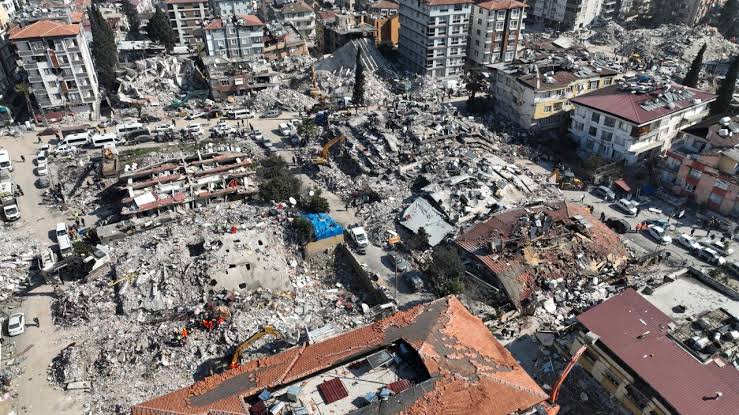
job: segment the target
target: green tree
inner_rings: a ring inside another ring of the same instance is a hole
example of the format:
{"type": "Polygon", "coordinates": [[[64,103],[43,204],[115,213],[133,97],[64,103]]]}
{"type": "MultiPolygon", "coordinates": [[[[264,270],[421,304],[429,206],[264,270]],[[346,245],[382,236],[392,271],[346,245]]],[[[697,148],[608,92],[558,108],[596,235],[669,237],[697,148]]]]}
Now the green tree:
{"type": "Polygon", "coordinates": [[[311,213],[328,213],[330,209],[329,203],[327,199],[321,196],[321,189],[317,189],[313,191],[313,195],[308,197],[308,198],[303,204],[303,208],[306,212],[311,213]]]}
{"type": "Polygon", "coordinates": [[[311,118],[304,118],[298,126],[297,130],[298,134],[304,142],[311,142],[317,139],[319,132],[317,127],[311,118]]]}
{"type": "Polygon", "coordinates": [[[474,100],[477,93],[482,92],[487,86],[485,79],[480,72],[470,72],[466,84],[466,90],[470,93],[469,100],[474,100]]]}
{"type": "Polygon", "coordinates": [[[129,0],[122,0],[121,4],[123,12],[126,16],[128,21],[129,27],[129,32],[135,34],[139,34],[140,25],[140,21],[137,9],[131,4],[129,0]]]}
{"type": "Polygon", "coordinates": [[[355,68],[355,75],[352,98],[352,102],[355,107],[363,106],[365,102],[364,95],[365,97],[365,82],[366,82],[363,65],[361,61],[361,49],[357,48],[356,61],[355,68]]]}
{"type": "Polygon", "coordinates": [[[291,197],[295,197],[299,195],[301,187],[300,181],[295,177],[288,173],[284,173],[262,182],[259,187],[259,195],[263,201],[274,201],[278,202],[287,200],[291,197]]]}
{"type": "Polygon", "coordinates": [[[93,5],[87,9],[93,41],[92,42],[92,53],[99,82],[102,87],[108,92],[114,91],[116,82],[116,75],[115,73],[118,60],[116,43],[113,32],[105,19],[104,19],[97,6],[93,5]]]}
{"type": "Polygon", "coordinates": [[[159,6],[155,6],[155,12],[147,24],[146,28],[149,39],[153,41],[157,41],[165,47],[167,51],[171,51],[173,49],[175,42],[175,35],[170,25],[169,19],[159,6]]]}
{"type": "Polygon", "coordinates": [[[723,33],[726,38],[731,38],[739,35],[738,31],[739,21],[739,0],[727,0],[720,13],[718,24],[718,29],[723,33]]]}
{"type": "Polygon", "coordinates": [[[19,83],[15,85],[15,91],[23,96],[27,106],[27,109],[34,123],[36,122],[36,117],[30,97],[31,91],[30,86],[26,83],[19,83]]]}
{"type": "Polygon", "coordinates": [[[434,248],[432,255],[432,261],[429,267],[426,271],[432,288],[438,296],[442,296],[461,293],[464,289],[464,285],[462,279],[465,272],[465,268],[455,249],[443,246],[438,246],[434,248]]]}
{"type": "Polygon", "coordinates": [[[429,236],[427,232],[424,227],[420,227],[416,233],[412,235],[409,241],[409,244],[412,249],[418,250],[422,250],[429,246],[429,236]]]}
{"type": "Polygon", "coordinates": [[[708,45],[704,43],[703,45],[694,59],[689,70],[686,75],[682,83],[684,85],[693,88],[697,87],[700,72],[702,67],[704,54],[708,45]]]}
{"type": "Polygon", "coordinates": [[[734,57],[732,62],[723,81],[722,81],[718,91],[718,99],[712,103],[710,112],[712,115],[728,113],[732,99],[736,87],[737,75],[739,68],[739,55],[734,57]]]}
{"type": "Polygon", "coordinates": [[[303,217],[298,217],[293,220],[293,226],[296,232],[297,237],[299,242],[302,244],[309,242],[313,239],[313,229],[312,224],[308,220],[303,217]]]}

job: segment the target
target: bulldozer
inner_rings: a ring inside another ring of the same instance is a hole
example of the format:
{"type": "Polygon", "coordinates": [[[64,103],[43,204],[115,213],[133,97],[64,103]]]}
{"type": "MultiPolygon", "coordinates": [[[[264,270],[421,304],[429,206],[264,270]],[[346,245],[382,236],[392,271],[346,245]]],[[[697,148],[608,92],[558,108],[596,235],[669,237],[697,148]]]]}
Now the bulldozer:
{"type": "Polygon", "coordinates": [[[344,144],[346,140],[346,136],[342,135],[333,138],[323,145],[322,149],[317,156],[312,159],[313,165],[325,165],[329,164],[329,151],[336,143],[340,143],[344,144]]]}
{"type": "Polygon", "coordinates": [[[549,183],[555,182],[561,190],[585,190],[585,183],[574,175],[573,171],[565,171],[563,172],[558,169],[555,169],[549,179],[549,183]]]}

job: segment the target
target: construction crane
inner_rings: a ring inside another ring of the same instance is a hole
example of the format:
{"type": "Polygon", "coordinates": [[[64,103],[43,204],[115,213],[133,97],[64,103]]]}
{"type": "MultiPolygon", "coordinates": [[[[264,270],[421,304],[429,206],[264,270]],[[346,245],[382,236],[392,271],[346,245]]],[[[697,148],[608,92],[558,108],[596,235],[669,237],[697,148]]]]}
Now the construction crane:
{"type": "Polygon", "coordinates": [[[328,141],[322,148],[318,156],[317,156],[312,159],[312,163],[315,165],[325,165],[329,163],[329,152],[330,148],[334,146],[335,144],[340,142],[344,144],[346,140],[346,136],[342,134],[328,141]]]}
{"type": "Polygon", "coordinates": [[[556,403],[559,393],[561,386],[568,375],[580,358],[583,355],[587,348],[587,345],[582,345],[574,354],[570,360],[567,365],[563,370],[559,378],[552,389],[549,400],[552,403],[556,403]]]}
{"type": "Polygon", "coordinates": [[[241,357],[244,351],[248,349],[252,344],[263,337],[267,335],[271,335],[277,338],[282,338],[281,334],[272,326],[268,325],[265,325],[258,331],[251,336],[249,338],[238,345],[233,354],[230,363],[229,368],[233,369],[239,366],[241,357]]]}

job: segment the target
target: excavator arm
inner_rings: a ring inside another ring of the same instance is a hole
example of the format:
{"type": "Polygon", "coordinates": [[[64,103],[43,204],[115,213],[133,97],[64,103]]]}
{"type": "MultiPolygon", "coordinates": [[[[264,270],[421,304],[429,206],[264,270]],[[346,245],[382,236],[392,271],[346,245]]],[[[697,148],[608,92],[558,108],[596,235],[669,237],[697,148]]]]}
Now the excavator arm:
{"type": "Polygon", "coordinates": [[[335,144],[340,142],[343,144],[346,140],[346,136],[342,134],[330,140],[323,146],[319,156],[313,159],[313,164],[327,164],[329,159],[329,151],[335,144]]]}
{"type": "Polygon", "coordinates": [[[588,346],[584,345],[577,350],[561,373],[559,378],[556,383],[552,389],[549,400],[552,404],[556,404],[559,393],[561,386],[568,375],[580,358],[583,355],[588,346]]]}
{"type": "Polygon", "coordinates": [[[245,350],[246,350],[255,342],[263,337],[267,335],[271,335],[277,338],[282,338],[281,334],[272,326],[266,325],[262,329],[255,333],[246,340],[239,344],[235,350],[232,356],[230,364],[230,368],[234,368],[238,367],[240,362],[241,356],[245,350]]]}

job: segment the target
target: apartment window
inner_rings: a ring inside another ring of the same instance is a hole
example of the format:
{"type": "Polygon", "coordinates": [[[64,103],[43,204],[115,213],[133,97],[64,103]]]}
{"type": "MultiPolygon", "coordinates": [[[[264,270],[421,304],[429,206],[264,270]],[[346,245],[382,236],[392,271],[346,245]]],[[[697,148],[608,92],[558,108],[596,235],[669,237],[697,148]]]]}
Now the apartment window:
{"type": "Polygon", "coordinates": [[[728,183],[723,181],[719,179],[717,179],[714,184],[715,187],[723,190],[727,190],[729,185],[728,183]]]}
{"type": "Polygon", "coordinates": [[[598,131],[596,127],[590,127],[589,130],[589,135],[593,137],[596,137],[598,131]]]}
{"type": "Polygon", "coordinates": [[[601,134],[601,139],[604,141],[608,141],[608,142],[612,141],[613,135],[613,133],[604,131],[601,134]]]}
{"type": "Polygon", "coordinates": [[[228,86],[230,85],[230,81],[228,80],[220,80],[220,84],[223,86],[228,86]]]}
{"type": "Polygon", "coordinates": [[[557,102],[559,103],[554,103],[553,106],[554,111],[561,111],[563,108],[563,103],[561,102],[557,102]]]}
{"type": "Polygon", "coordinates": [[[723,200],[723,196],[721,196],[715,193],[711,193],[709,196],[709,202],[716,204],[721,204],[723,200]]]}
{"type": "Polygon", "coordinates": [[[477,35],[481,35],[481,31],[478,29],[477,28],[476,33],[477,35]]]}
{"type": "Polygon", "coordinates": [[[513,20],[511,21],[510,22],[509,28],[510,30],[514,30],[518,29],[518,20],[513,20]]]}
{"type": "Polygon", "coordinates": [[[236,39],[230,39],[230,44],[233,46],[237,45],[236,44],[236,39]]]}
{"type": "Polygon", "coordinates": [[[603,371],[603,375],[607,380],[613,384],[613,385],[618,386],[620,383],[616,376],[610,371],[608,370],[603,371]]]}
{"type": "Polygon", "coordinates": [[[695,185],[692,185],[686,182],[685,182],[681,184],[681,185],[683,189],[689,192],[694,192],[696,187],[695,185]]]}
{"type": "Polygon", "coordinates": [[[551,113],[552,111],[552,106],[549,105],[544,107],[544,112],[547,113],[551,113]]]}
{"type": "Polygon", "coordinates": [[[234,27],[229,27],[228,32],[229,30],[229,34],[235,34],[235,30],[234,27]]]}
{"type": "MultiPolygon", "coordinates": [[[[481,26],[482,26],[482,19],[480,18],[477,19],[477,24],[481,26]]],[[[478,33],[479,35],[479,30],[478,33]]]]}
{"type": "Polygon", "coordinates": [[[610,79],[604,79],[603,81],[603,85],[606,86],[611,85],[612,83],[612,79],[608,78],[610,79]]]}
{"type": "Polygon", "coordinates": [[[574,123],[574,128],[579,131],[583,131],[584,129],[584,123],[576,121],[574,123]]]}
{"type": "Polygon", "coordinates": [[[461,4],[455,4],[454,7],[454,11],[462,11],[463,9],[463,5],[461,4]]]}
{"type": "Polygon", "coordinates": [[[515,9],[511,10],[511,17],[512,19],[516,19],[518,18],[520,13],[520,9],[515,9]]]}
{"type": "Polygon", "coordinates": [[[593,113],[591,117],[591,121],[595,123],[599,123],[600,121],[600,114],[596,113],[593,113]]]}
{"type": "Polygon", "coordinates": [[[513,60],[514,53],[513,51],[509,51],[505,53],[504,58],[506,62],[509,62],[513,60]]]}
{"type": "Polygon", "coordinates": [[[689,177],[693,178],[698,179],[702,176],[702,171],[698,170],[699,169],[690,168],[689,173],[689,177]]]}
{"type": "Polygon", "coordinates": [[[604,125],[607,127],[614,127],[616,122],[617,121],[613,118],[605,116],[604,125]]]}
{"type": "Polygon", "coordinates": [[[498,31],[503,31],[504,27],[504,22],[499,22],[501,21],[497,22],[496,21],[496,25],[495,30],[498,31]]]}
{"type": "Polygon", "coordinates": [[[599,80],[589,81],[589,89],[597,89],[599,84],[599,80]]]}
{"type": "Polygon", "coordinates": [[[475,42],[476,46],[479,46],[480,45],[480,41],[476,39],[475,42]]]}
{"type": "Polygon", "coordinates": [[[504,20],[506,15],[506,12],[503,10],[497,12],[497,19],[500,20],[504,20]]]}

